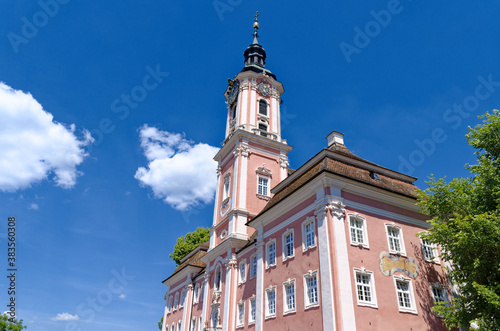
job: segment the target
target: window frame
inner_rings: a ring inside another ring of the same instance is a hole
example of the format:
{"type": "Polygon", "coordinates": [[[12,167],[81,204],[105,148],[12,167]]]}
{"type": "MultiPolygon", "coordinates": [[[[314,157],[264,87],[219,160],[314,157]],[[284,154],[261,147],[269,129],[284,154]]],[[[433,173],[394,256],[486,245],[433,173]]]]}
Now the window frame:
{"type": "Polygon", "coordinates": [[[179,304],[179,308],[183,308],[184,306],[187,295],[187,291],[185,289],[181,291],[180,299],[179,304]]]}
{"type": "Polygon", "coordinates": [[[173,296],[171,295],[170,294],[167,300],[167,312],[170,313],[171,313],[173,309],[172,304],[173,306],[173,296]]]}
{"type": "Polygon", "coordinates": [[[376,292],[374,272],[370,271],[363,268],[354,268],[354,282],[357,302],[358,306],[366,306],[374,308],[378,308],[378,304],[376,292]],[[371,300],[372,301],[360,300],[359,296],[359,292],[358,285],[365,286],[367,284],[359,284],[357,277],[358,274],[369,277],[369,285],[371,300]]]}
{"type": "Polygon", "coordinates": [[[222,268],[219,264],[217,267],[216,265],[214,276],[214,291],[220,292],[221,291],[222,283],[222,268]]]}
{"type": "Polygon", "coordinates": [[[295,241],[294,230],[293,228],[291,229],[286,229],[284,233],[282,235],[282,261],[284,262],[295,257],[295,241]],[[292,243],[291,241],[292,247],[292,253],[291,255],[287,255],[287,245],[286,238],[291,234],[292,236],[292,243]]]}
{"type": "Polygon", "coordinates": [[[276,239],[273,238],[268,241],[266,245],[266,269],[276,266],[277,263],[276,262],[277,257],[276,254],[276,239]],[[274,245],[274,263],[270,263],[270,260],[269,255],[270,251],[269,247],[272,245],[274,245]]]}
{"type": "Polygon", "coordinates": [[[230,195],[231,173],[230,175],[229,173],[224,176],[224,180],[222,196],[222,201],[224,201],[230,197],[230,195]]]}
{"type": "Polygon", "coordinates": [[[369,244],[367,226],[366,218],[365,218],[360,215],[356,213],[357,214],[348,214],[349,224],[348,223],[349,228],[349,232],[350,244],[354,246],[359,246],[367,248],[369,248],[369,244]],[[363,237],[363,241],[361,242],[358,240],[353,240],[352,235],[353,228],[359,231],[359,227],[353,227],[351,224],[351,220],[357,221],[362,223],[361,232],[363,237]]]}
{"type": "Polygon", "coordinates": [[[304,222],[303,221],[301,226],[302,230],[302,244],[303,252],[305,252],[310,249],[317,247],[317,243],[316,226],[315,217],[309,217],[308,216],[304,222]],[[309,245],[307,243],[307,237],[308,233],[307,233],[306,229],[309,224],[312,224],[312,227],[313,243],[309,245]]]}
{"type": "Polygon", "coordinates": [[[439,264],[440,264],[439,253],[438,255],[437,245],[433,243],[432,243],[427,239],[420,238],[422,249],[422,253],[425,261],[429,262],[433,262],[439,264]],[[433,257],[431,258],[427,257],[425,251],[426,248],[430,250],[432,253],[433,257]],[[427,243],[423,242],[426,241],[427,243]]]}
{"type": "Polygon", "coordinates": [[[262,116],[269,117],[269,103],[264,98],[260,98],[258,102],[259,107],[258,111],[258,115],[262,116]],[[265,104],[266,108],[265,106],[266,113],[261,113],[261,104],[265,104]]]}
{"type": "Polygon", "coordinates": [[[197,283],[194,288],[193,297],[193,304],[197,304],[199,301],[199,296],[200,288],[199,283],[197,283]]]}
{"type": "Polygon", "coordinates": [[[270,189],[269,190],[270,183],[270,177],[268,176],[263,175],[259,174],[257,177],[257,195],[267,197],[271,196],[269,195],[270,189]],[[265,193],[264,191],[264,187],[262,184],[262,190],[261,187],[260,180],[264,181],[266,182],[265,189],[265,193]]]}
{"type": "Polygon", "coordinates": [[[246,259],[244,259],[240,261],[238,269],[239,284],[242,284],[246,282],[246,272],[247,274],[246,265],[246,259]],[[242,272],[243,270],[243,274],[242,276],[242,272]],[[243,265],[243,269],[242,267],[243,265]]]}
{"type": "Polygon", "coordinates": [[[236,326],[237,328],[242,327],[244,327],[245,321],[245,300],[242,300],[237,303],[237,311],[236,322],[236,326]],[[240,308],[241,306],[243,310],[242,311],[243,314],[241,320],[240,319],[240,308]]]}
{"type": "Polygon", "coordinates": [[[249,271],[249,279],[251,279],[256,278],[257,274],[258,264],[258,260],[257,253],[255,253],[250,256],[249,271]],[[254,263],[255,260],[255,265],[254,263]]]}
{"type": "Polygon", "coordinates": [[[276,301],[277,295],[277,288],[275,285],[271,285],[266,289],[265,294],[265,319],[276,318],[277,306],[277,299],[276,301]],[[271,313],[269,309],[269,295],[270,293],[274,293],[274,313],[271,313]]]}
{"type": "Polygon", "coordinates": [[[443,302],[447,305],[451,304],[450,303],[449,295],[448,293],[448,289],[444,284],[438,283],[430,283],[430,287],[433,299],[433,302],[435,306],[437,302],[443,302]],[[442,291],[443,291],[443,299],[445,300],[440,301],[436,300],[436,296],[434,292],[434,288],[435,289],[442,291]]]}
{"type": "Polygon", "coordinates": [[[177,310],[179,302],[179,292],[176,292],[174,299],[174,304],[173,309],[174,311],[177,310]]]}
{"type": "Polygon", "coordinates": [[[249,298],[249,308],[248,321],[248,325],[252,325],[255,324],[256,318],[256,297],[257,296],[253,295],[249,298]]]}
{"type": "Polygon", "coordinates": [[[283,283],[283,315],[285,315],[296,312],[297,307],[296,296],[296,280],[294,279],[289,279],[283,283]],[[294,307],[289,309],[288,304],[288,293],[287,288],[291,287],[292,285],[293,287],[293,301],[294,307]]]}
{"type": "Polygon", "coordinates": [[[303,285],[304,293],[304,305],[306,310],[310,308],[319,306],[320,299],[319,295],[320,295],[319,287],[318,270],[313,270],[315,271],[309,271],[307,274],[303,275],[304,287],[303,285]],[[308,281],[311,279],[315,279],[316,302],[311,302],[309,294],[309,285],[308,281]]]}
{"type": "Polygon", "coordinates": [[[396,295],[397,304],[400,312],[410,313],[414,314],[418,314],[417,308],[415,300],[414,291],[412,281],[411,279],[406,277],[400,276],[393,276],[396,295]],[[410,307],[405,307],[400,305],[399,296],[399,292],[401,292],[401,290],[399,290],[397,284],[400,283],[406,283],[408,286],[408,291],[410,307]]]}
{"type": "Polygon", "coordinates": [[[387,223],[385,224],[386,236],[388,245],[389,253],[394,254],[405,256],[406,256],[406,253],[404,240],[402,227],[397,225],[393,223],[387,223]],[[401,249],[397,250],[391,248],[391,242],[390,238],[394,238],[395,237],[390,236],[389,229],[393,229],[398,230],[399,235],[398,236],[399,244],[400,248],[401,249]]]}

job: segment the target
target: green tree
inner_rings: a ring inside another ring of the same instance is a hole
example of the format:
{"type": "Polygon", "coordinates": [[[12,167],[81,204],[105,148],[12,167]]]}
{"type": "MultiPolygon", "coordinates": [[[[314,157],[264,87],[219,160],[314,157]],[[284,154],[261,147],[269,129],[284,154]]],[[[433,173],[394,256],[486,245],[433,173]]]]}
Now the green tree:
{"type": "Polygon", "coordinates": [[[209,240],[210,238],[210,230],[207,228],[199,227],[193,232],[188,233],[184,236],[178,237],[173,253],[169,255],[176,263],[178,265],[180,264],[180,260],[188,254],[200,244],[209,240]]]}
{"type": "Polygon", "coordinates": [[[0,331],[19,331],[26,328],[27,327],[22,325],[22,320],[16,321],[18,320],[14,320],[14,322],[10,322],[8,317],[9,316],[1,314],[3,315],[0,315],[0,331]]]}
{"type": "Polygon", "coordinates": [[[483,123],[471,128],[466,136],[469,144],[476,149],[477,164],[465,166],[471,173],[471,178],[457,178],[448,183],[443,179],[437,180],[431,176],[427,190],[419,192],[419,203],[424,214],[432,217],[431,223],[432,227],[429,232],[420,236],[441,246],[441,256],[444,261],[451,262],[449,273],[452,282],[459,287],[460,293],[450,305],[439,304],[432,309],[444,317],[444,321],[448,327],[469,326],[471,322],[477,324],[480,330],[500,330],[500,115],[498,109],[479,117],[484,119],[483,123]]]}

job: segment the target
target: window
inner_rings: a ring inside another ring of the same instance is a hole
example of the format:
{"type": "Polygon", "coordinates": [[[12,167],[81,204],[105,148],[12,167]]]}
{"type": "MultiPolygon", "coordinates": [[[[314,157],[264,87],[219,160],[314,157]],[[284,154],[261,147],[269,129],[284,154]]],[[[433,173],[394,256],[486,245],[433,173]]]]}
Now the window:
{"type": "Polygon", "coordinates": [[[238,307],[237,314],[238,312],[237,319],[237,326],[243,326],[244,324],[244,313],[245,315],[244,308],[244,301],[242,301],[238,303],[238,307]]]}
{"type": "Polygon", "coordinates": [[[266,305],[265,314],[266,318],[275,317],[276,315],[276,287],[274,286],[270,286],[266,291],[266,298],[265,296],[266,301],[266,305]]]}
{"type": "Polygon", "coordinates": [[[287,230],[283,235],[283,256],[284,254],[283,261],[284,261],[294,256],[294,234],[293,229],[291,230],[287,230]]]}
{"type": "Polygon", "coordinates": [[[169,296],[167,308],[168,313],[169,311],[170,313],[172,309],[173,297],[171,296],[169,296]]]}
{"type": "Polygon", "coordinates": [[[201,286],[200,297],[199,302],[202,302],[204,297],[205,283],[205,281],[202,281],[201,286]]]}
{"type": "Polygon", "coordinates": [[[314,217],[308,217],[302,224],[302,229],[303,251],[309,250],[308,249],[316,246],[315,229],[315,224],[314,217]]]}
{"type": "Polygon", "coordinates": [[[267,125],[263,123],[259,123],[258,126],[260,133],[261,136],[267,137],[267,130],[268,126],[267,125]]]}
{"type": "Polygon", "coordinates": [[[196,320],[195,316],[192,320],[191,329],[191,331],[196,331],[196,320]]]}
{"type": "Polygon", "coordinates": [[[186,296],[186,292],[184,289],[181,293],[180,302],[180,307],[183,307],[185,302],[184,303],[186,296]]]}
{"type": "Polygon", "coordinates": [[[224,178],[223,198],[223,201],[227,199],[229,197],[230,181],[230,176],[228,173],[224,178]]]}
{"type": "Polygon", "coordinates": [[[265,115],[266,116],[268,115],[267,112],[268,105],[266,101],[262,99],[259,102],[259,114],[265,115]]]}
{"type": "Polygon", "coordinates": [[[256,277],[257,273],[257,255],[252,255],[250,259],[250,279],[256,277]]]}
{"type": "Polygon", "coordinates": [[[255,322],[256,312],[256,299],[254,294],[250,299],[249,301],[250,303],[249,323],[250,324],[254,323],[255,322]]]}
{"type": "Polygon", "coordinates": [[[397,297],[399,309],[402,312],[406,312],[417,313],[416,308],[414,301],[412,285],[410,279],[401,277],[394,277],[395,281],[397,297]]]}
{"type": "Polygon", "coordinates": [[[176,310],[178,305],[179,293],[176,293],[175,296],[174,305],[173,309],[176,310]]]}
{"type": "Polygon", "coordinates": [[[376,295],[375,294],[375,289],[373,281],[373,272],[362,269],[354,269],[355,282],[356,286],[357,298],[358,305],[362,306],[366,306],[377,307],[376,295]]]}
{"type": "Polygon", "coordinates": [[[317,272],[318,271],[309,271],[309,273],[305,275],[304,276],[304,282],[305,286],[304,288],[305,294],[304,292],[305,302],[305,308],[310,308],[308,307],[316,306],[319,304],[318,295],[317,272]]]}
{"type": "Polygon", "coordinates": [[[172,331],[176,330],[175,329],[175,323],[172,323],[171,330],[172,331]]]}
{"type": "Polygon", "coordinates": [[[404,245],[401,228],[398,226],[391,224],[386,224],[386,228],[389,247],[389,252],[394,254],[398,254],[405,255],[404,245]]]}
{"type": "Polygon", "coordinates": [[[220,291],[221,281],[221,268],[220,266],[216,269],[214,283],[215,289],[216,291],[220,291]]]}
{"type": "Polygon", "coordinates": [[[276,242],[273,238],[273,240],[269,241],[267,245],[266,253],[267,261],[267,268],[271,267],[276,265],[276,242]]]}
{"type": "Polygon", "coordinates": [[[180,331],[181,330],[182,322],[180,321],[179,320],[177,330],[180,331]]]}
{"type": "Polygon", "coordinates": [[[284,283],[284,312],[285,314],[296,311],[295,310],[295,280],[288,280],[288,281],[284,283]]]}
{"type": "Polygon", "coordinates": [[[449,301],[446,287],[444,285],[437,283],[431,283],[431,288],[434,300],[434,303],[442,302],[446,303],[449,303],[449,301]]]}
{"type": "Polygon", "coordinates": [[[199,319],[199,325],[198,323],[199,330],[197,331],[202,331],[202,327],[203,323],[202,324],[203,319],[202,321],[202,316],[200,316],[199,319]]]}
{"type": "Polygon", "coordinates": [[[169,326],[167,325],[165,330],[168,331],[169,331],[169,326]]]}
{"type": "Polygon", "coordinates": [[[363,218],[358,215],[349,215],[350,240],[352,245],[358,245],[368,247],[368,242],[367,233],[365,227],[366,226],[364,218],[363,218]]]}
{"type": "Polygon", "coordinates": [[[268,178],[260,177],[259,175],[258,180],[258,194],[264,196],[268,196],[269,194],[268,192],[269,180],[268,178]]]}
{"type": "Polygon", "coordinates": [[[196,284],[195,288],[194,289],[194,297],[193,299],[194,303],[198,303],[199,301],[199,288],[200,290],[199,284],[196,284]]]}
{"type": "Polygon", "coordinates": [[[424,258],[427,261],[433,261],[439,263],[438,255],[437,250],[435,245],[431,243],[428,239],[421,239],[422,248],[423,252],[424,258]]]}
{"type": "Polygon", "coordinates": [[[244,261],[240,262],[239,269],[239,283],[244,283],[246,280],[246,260],[242,260],[244,261]]]}

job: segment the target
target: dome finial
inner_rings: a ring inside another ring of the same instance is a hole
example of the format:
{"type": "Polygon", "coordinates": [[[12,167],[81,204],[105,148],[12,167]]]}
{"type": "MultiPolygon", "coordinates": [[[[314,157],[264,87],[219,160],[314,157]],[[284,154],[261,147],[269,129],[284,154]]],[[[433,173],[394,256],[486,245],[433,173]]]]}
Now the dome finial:
{"type": "Polygon", "coordinates": [[[254,30],[253,37],[254,35],[254,40],[253,42],[254,44],[258,44],[257,38],[258,36],[258,31],[259,27],[258,18],[259,12],[257,11],[254,18],[254,22],[253,26],[254,30]]]}

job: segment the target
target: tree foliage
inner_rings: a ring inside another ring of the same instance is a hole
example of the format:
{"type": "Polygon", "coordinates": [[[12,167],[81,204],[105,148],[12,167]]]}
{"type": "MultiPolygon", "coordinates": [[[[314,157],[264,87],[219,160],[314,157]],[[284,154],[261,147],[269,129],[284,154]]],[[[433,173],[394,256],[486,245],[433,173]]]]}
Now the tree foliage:
{"type": "Polygon", "coordinates": [[[178,265],[180,264],[180,260],[188,254],[200,244],[209,240],[210,238],[210,230],[207,228],[199,227],[193,232],[188,233],[184,236],[178,237],[173,253],[169,255],[176,263],[178,265]]]}
{"type": "Polygon", "coordinates": [[[10,322],[8,317],[9,316],[1,314],[3,315],[0,315],[0,331],[19,331],[26,328],[27,327],[22,325],[22,320],[16,321],[18,320],[14,320],[14,322],[10,322]]]}
{"type": "Polygon", "coordinates": [[[433,309],[443,317],[448,327],[468,326],[472,323],[476,324],[480,330],[500,330],[500,115],[498,110],[482,115],[483,123],[471,128],[466,136],[469,144],[476,149],[477,164],[465,166],[471,173],[471,178],[457,178],[448,183],[443,179],[430,178],[429,188],[419,193],[419,202],[424,213],[432,218],[430,232],[420,235],[441,246],[441,258],[451,264],[449,274],[452,282],[458,286],[460,294],[454,298],[450,305],[438,305],[433,309]]]}

